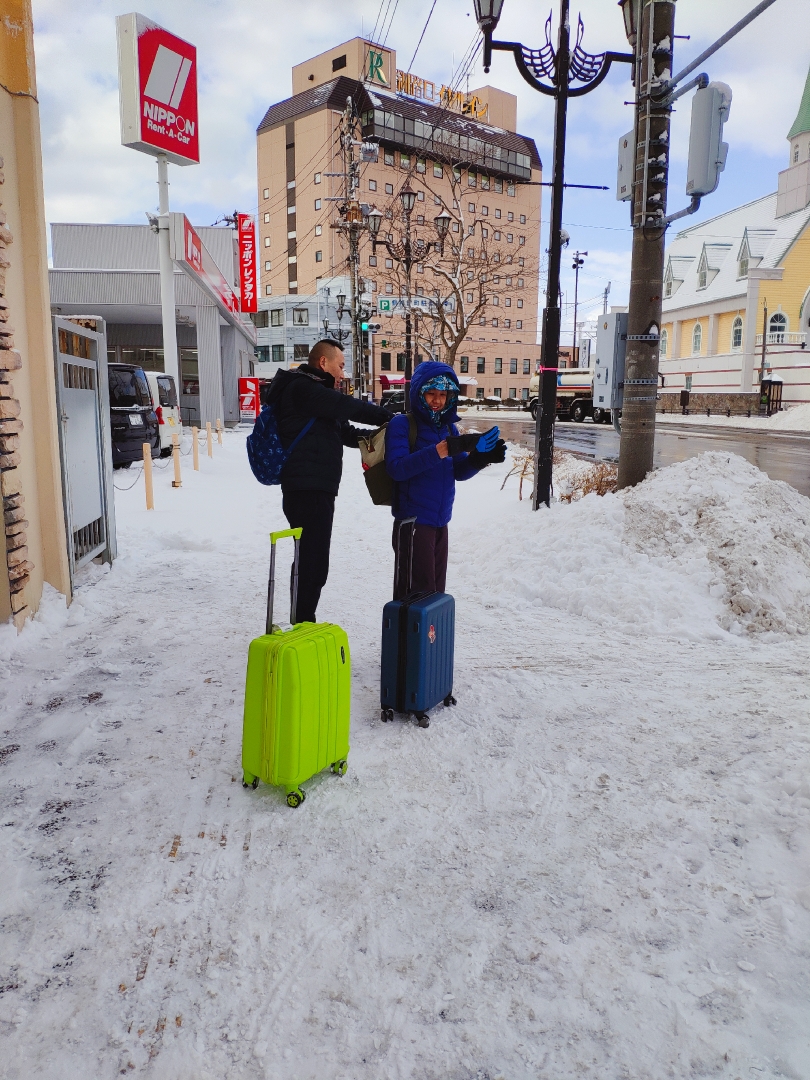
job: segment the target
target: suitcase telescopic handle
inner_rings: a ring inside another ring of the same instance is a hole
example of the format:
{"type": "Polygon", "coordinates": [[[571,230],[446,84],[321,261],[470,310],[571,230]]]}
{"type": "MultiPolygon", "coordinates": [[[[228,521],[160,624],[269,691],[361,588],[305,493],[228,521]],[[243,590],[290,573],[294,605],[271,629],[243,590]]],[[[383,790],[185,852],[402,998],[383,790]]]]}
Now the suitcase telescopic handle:
{"type": "Polygon", "coordinates": [[[301,527],[274,532],[270,534],[271,552],[268,591],[266,625],[266,634],[272,634],[272,624],[274,600],[276,544],[278,540],[286,538],[293,538],[294,542],[293,575],[293,583],[290,618],[291,625],[295,625],[298,588],[298,569],[300,540],[302,533],[301,527]]]}
{"type": "Polygon", "coordinates": [[[403,600],[411,592],[412,582],[413,547],[414,536],[417,520],[415,516],[399,520],[395,553],[394,584],[393,597],[394,601],[403,600]],[[400,567],[402,555],[402,539],[404,530],[407,541],[407,574],[403,589],[400,586],[400,567]]]}

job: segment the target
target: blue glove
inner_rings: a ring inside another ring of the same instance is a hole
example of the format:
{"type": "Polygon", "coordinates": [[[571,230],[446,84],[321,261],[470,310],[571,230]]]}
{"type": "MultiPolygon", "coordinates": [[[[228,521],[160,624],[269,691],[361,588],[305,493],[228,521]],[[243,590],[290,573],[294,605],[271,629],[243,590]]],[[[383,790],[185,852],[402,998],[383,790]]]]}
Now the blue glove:
{"type": "Polygon", "coordinates": [[[493,449],[498,441],[499,434],[499,430],[497,425],[481,435],[476,444],[475,449],[480,453],[487,453],[493,449]]]}

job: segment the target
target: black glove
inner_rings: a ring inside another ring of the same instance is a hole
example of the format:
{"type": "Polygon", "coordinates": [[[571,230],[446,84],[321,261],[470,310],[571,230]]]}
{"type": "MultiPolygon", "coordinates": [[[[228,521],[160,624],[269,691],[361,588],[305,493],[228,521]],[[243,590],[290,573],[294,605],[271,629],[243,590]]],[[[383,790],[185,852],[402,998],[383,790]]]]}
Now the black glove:
{"type": "Polygon", "coordinates": [[[477,468],[481,469],[492,463],[501,463],[505,461],[506,453],[506,442],[499,438],[493,449],[485,454],[474,450],[470,455],[470,460],[477,468]]]}

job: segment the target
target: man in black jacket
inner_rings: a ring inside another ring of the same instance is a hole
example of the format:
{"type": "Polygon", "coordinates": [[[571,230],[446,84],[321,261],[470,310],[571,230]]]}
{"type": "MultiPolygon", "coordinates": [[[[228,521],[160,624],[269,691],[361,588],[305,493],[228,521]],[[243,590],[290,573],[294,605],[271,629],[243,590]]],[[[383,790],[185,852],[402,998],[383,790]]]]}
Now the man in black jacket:
{"type": "Polygon", "coordinates": [[[342,348],[335,341],[321,340],[311,350],[306,364],[294,371],[278,370],[270,385],[266,401],[274,406],[281,441],[288,446],[311,418],[315,422],[295,447],[281,472],[282,506],[290,527],[302,527],[299,562],[299,583],[296,622],[314,621],[320,594],[327,579],[334,508],[342,473],[343,446],[357,447],[361,431],[350,424],[351,419],[376,428],[390,421],[390,414],[378,406],[343,395],[334,387],[342,381],[345,364],[342,348]]]}

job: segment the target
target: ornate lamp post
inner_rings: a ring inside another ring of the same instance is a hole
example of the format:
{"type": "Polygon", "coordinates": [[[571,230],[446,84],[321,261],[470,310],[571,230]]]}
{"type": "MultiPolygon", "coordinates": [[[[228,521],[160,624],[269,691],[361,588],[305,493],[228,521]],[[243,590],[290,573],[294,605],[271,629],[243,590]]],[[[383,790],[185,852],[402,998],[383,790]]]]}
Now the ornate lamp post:
{"type": "Polygon", "coordinates": [[[502,12],[504,0],[474,0],[477,22],[484,36],[484,69],[489,72],[493,50],[511,52],[522,77],[534,89],[555,99],[552,189],[550,219],[548,272],[542,330],[540,410],[536,427],[535,448],[535,485],[532,500],[535,511],[543,503],[550,505],[553,445],[560,335],[560,308],[559,301],[566,123],[568,98],[582,96],[596,88],[605,78],[613,62],[634,63],[634,55],[610,52],[593,55],[586,52],[581,45],[584,27],[580,16],[573,51],[570,46],[569,0],[560,0],[559,27],[556,50],[551,41],[551,14],[545,24],[546,42],[535,51],[517,42],[497,41],[492,38],[502,12]]]}
{"type": "Polygon", "coordinates": [[[438,241],[427,241],[411,236],[411,214],[417,198],[407,181],[399,193],[404,219],[404,228],[401,241],[379,238],[383,214],[374,207],[366,217],[374,252],[378,243],[384,245],[391,258],[404,267],[406,279],[405,345],[405,411],[410,410],[410,383],[412,375],[411,273],[414,264],[423,261],[433,249],[442,254],[451,220],[450,215],[445,208],[434,220],[438,241]]]}

